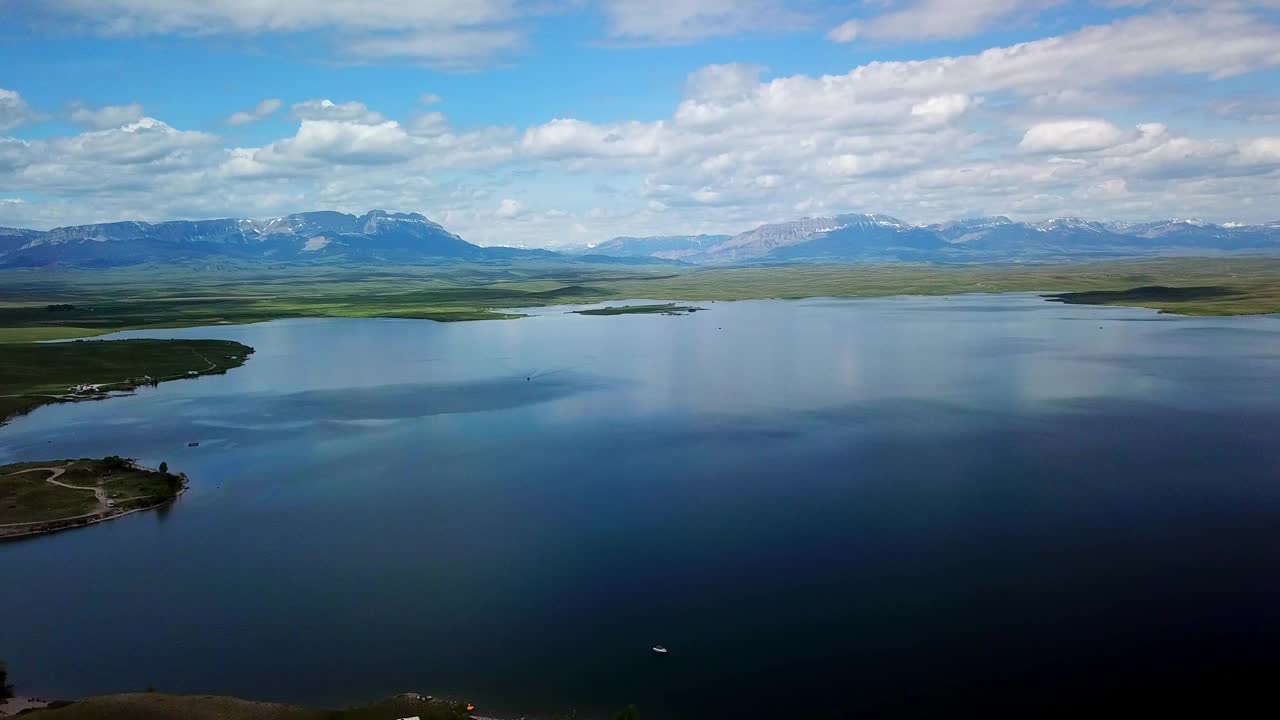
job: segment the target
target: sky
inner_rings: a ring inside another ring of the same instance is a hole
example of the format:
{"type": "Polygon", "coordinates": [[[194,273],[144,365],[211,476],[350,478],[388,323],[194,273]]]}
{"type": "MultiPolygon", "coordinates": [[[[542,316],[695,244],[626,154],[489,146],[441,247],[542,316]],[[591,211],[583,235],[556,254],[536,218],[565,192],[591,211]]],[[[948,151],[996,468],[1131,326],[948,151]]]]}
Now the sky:
{"type": "Polygon", "coordinates": [[[420,212],[476,244],[555,247],[590,245],[618,236],[741,232],[764,223],[851,212],[879,212],[917,223],[999,214],[1026,221],[1069,215],[1114,221],[1196,217],[1216,222],[1280,221],[1280,0],[861,0],[0,0],[0,225],[41,229],[94,222],[275,216],[314,210],[420,212]]]}

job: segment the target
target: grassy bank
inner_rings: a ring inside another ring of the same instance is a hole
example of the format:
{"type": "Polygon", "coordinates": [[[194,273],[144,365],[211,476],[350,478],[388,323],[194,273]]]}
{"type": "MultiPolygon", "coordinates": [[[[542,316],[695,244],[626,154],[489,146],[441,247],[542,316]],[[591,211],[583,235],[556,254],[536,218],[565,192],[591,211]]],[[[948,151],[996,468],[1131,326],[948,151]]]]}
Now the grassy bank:
{"type": "Polygon", "coordinates": [[[140,467],[118,456],[98,460],[88,459],[20,463],[0,466],[0,540],[57,531],[91,524],[141,510],[154,508],[171,501],[185,489],[185,477],[167,472],[167,468],[156,470],[140,467]]]}
{"type": "Polygon", "coordinates": [[[0,343],[0,423],[43,404],[105,398],[112,392],[133,389],[140,385],[223,372],[243,364],[254,349],[240,343],[218,340],[138,340],[80,341],[48,344],[26,343],[0,343]],[[72,387],[86,384],[99,385],[98,391],[77,394],[71,391],[72,387]]]}
{"type": "Polygon", "coordinates": [[[816,297],[866,297],[908,294],[935,295],[980,292],[1115,292],[1148,286],[1224,288],[1222,294],[1189,298],[1130,296],[1106,300],[1199,316],[1280,312],[1280,258],[1181,258],[1161,260],[1083,264],[947,266],[902,264],[880,265],[795,265],[728,268],[628,267],[534,263],[495,265],[389,266],[214,270],[171,269],[0,273],[0,343],[91,335],[123,329],[242,323],[297,317],[391,317],[454,321],[513,318],[507,308],[645,298],[663,301],[697,301],[816,297]]]}

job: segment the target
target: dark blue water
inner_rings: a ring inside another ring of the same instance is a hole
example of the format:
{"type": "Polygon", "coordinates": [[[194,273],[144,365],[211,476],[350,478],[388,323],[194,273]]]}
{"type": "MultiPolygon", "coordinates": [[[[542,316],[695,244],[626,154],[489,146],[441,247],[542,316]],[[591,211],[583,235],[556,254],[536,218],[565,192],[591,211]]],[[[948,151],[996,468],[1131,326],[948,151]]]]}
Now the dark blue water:
{"type": "Polygon", "coordinates": [[[172,509],[0,547],[0,651],[21,691],[52,697],[144,689],[342,705],[408,690],[464,696],[495,712],[609,711],[634,702],[646,718],[825,717],[966,708],[1034,713],[1123,694],[1142,701],[1248,697],[1280,662],[1280,318],[1175,318],[1137,309],[1060,306],[1024,296],[718,303],[693,316],[582,317],[551,308],[522,321],[447,324],[386,320],[312,320],[128,334],[239,339],[258,348],[248,364],[224,376],[169,383],[127,399],[44,408],[0,430],[0,461],[122,454],[189,473],[193,487],[172,509]]]}

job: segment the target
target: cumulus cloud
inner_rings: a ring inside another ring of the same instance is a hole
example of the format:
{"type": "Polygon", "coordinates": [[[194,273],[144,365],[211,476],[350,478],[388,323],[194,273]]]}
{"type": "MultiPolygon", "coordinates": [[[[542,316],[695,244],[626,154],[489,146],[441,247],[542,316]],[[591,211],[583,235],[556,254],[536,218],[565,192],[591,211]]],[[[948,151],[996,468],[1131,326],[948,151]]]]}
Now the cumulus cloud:
{"type": "Polygon", "coordinates": [[[18,92],[0,88],[0,132],[24,125],[36,120],[38,116],[18,92]]]}
{"type": "Polygon", "coordinates": [[[235,149],[222,168],[223,175],[235,177],[251,177],[284,176],[314,172],[318,167],[363,165],[384,166],[408,161],[412,153],[412,143],[410,137],[397,122],[389,121],[374,124],[335,120],[303,119],[295,136],[255,149],[235,149]]]}
{"type": "Polygon", "coordinates": [[[1018,146],[1022,151],[1033,153],[1070,153],[1099,150],[1120,144],[1128,134],[1118,127],[1104,120],[1091,119],[1058,121],[1036,124],[1027,130],[1018,146]]]}
{"type": "Polygon", "coordinates": [[[137,102],[125,105],[105,106],[97,108],[91,108],[76,104],[71,107],[69,114],[70,120],[75,124],[95,129],[117,128],[140,121],[145,115],[143,106],[137,102]]]}
{"type": "Polygon", "coordinates": [[[295,104],[292,109],[295,116],[301,120],[324,120],[357,122],[370,124],[383,122],[386,118],[380,113],[371,111],[362,103],[354,101],[339,104],[327,99],[314,99],[295,104]]]}
{"type": "Polygon", "coordinates": [[[228,125],[239,126],[250,124],[266,118],[278,111],[283,105],[283,101],[277,98],[269,98],[262,101],[252,109],[236,112],[227,117],[225,121],[228,125]]]}
{"type": "Polygon", "coordinates": [[[517,217],[526,212],[524,205],[515,199],[507,198],[503,198],[494,214],[499,218],[506,219],[512,219],[517,217]]]}
{"type": "Polygon", "coordinates": [[[708,100],[722,100],[744,97],[758,87],[759,79],[765,68],[759,65],[738,63],[705,66],[691,73],[686,83],[685,97],[708,100]]]}
{"type": "Polygon", "coordinates": [[[358,101],[309,100],[293,106],[294,131],[256,147],[226,148],[216,137],[150,120],[64,137],[33,140],[0,137],[0,196],[26,196],[28,204],[0,211],[5,225],[23,217],[61,223],[97,219],[277,214],[315,208],[356,210],[382,206],[419,209],[471,241],[535,245],[621,234],[727,232],[804,215],[869,210],[926,222],[981,212],[1030,217],[1070,214],[1139,219],[1185,212],[1226,219],[1263,220],[1280,204],[1280,140],[1271,128],[1234,124],[1228,132],[1170,127],[1167,103],[1152,103],[1134,90],[1184,76],[1211,86],[1215,79],[1248,72],[1272,72],[1280,62],[1280,29],[1264,17],[1213,10],[1180,15],[1164,12],[967,55],[863,64],[839,74],[771,76],[760,66],[734,63],[704,67],[690,74],[682,97],[666,112],[640,120],[594,122],[567,114],[522,125],[455,128],[445,114],[422,107],[394,120],[358,101]],[[1128,97],[1123,121],[1113,114],[1116,97],[1128,97]],[[588,207],[607,191],[609,208],[588,207]],[[1151,120],[1134,127],[1131,114],[1151,120]]]}

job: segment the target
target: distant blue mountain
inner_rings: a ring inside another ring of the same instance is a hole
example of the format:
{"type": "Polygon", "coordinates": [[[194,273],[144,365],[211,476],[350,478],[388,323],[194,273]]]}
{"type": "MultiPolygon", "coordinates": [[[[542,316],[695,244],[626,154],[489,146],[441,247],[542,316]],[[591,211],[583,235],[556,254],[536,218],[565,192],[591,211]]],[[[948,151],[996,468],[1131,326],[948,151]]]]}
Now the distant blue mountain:
{"type": "Polygon", "coordinates": [[[0,229],[0,267],[114,266],[208,260],[303,262],[341,259],[345,260],[407,263],[443,259],[470,260],[506,260],[518,258],[559,258],[551,251],[479,246],[469,243],[418,213],[396,213],[374,210],[360,216],[334,212],[307,212],[267,220],[227,219],[152,223],[124,222],[58,228],[48,231],[0,229]]]}
{"type": "Polygon", "coordinates": [[[621,257],[630,258],[654,258],[666,260],[678,260],[701,253],[712,246],[729,239],[731,235],[702,235],[653,236],[645,237],[617,237],[594,246],[579,250],[576,254],[585,255],[621,257]]]}
{"type": "Polygon", "coordinates": [[[152,223],[122,222],[57,228],[47,231],[0,228],[0,268],[95,267],[184,263],[259,263],[373,262],[409,264],[448,261],[493,261],[532,260],[630,265],[660,263],[729,264],[811,261],[860,262],[924,261],[931,262],[1007,262],[1219,254],[1280,254],[1280,222],[1258,225],[1214,224],[1193,220],[1174,220],[1144,223],[1095,222],[1076,218],[1060,218],[1034,223],[1016,222],[1000,215],[921,226],[880,214],[849,214],[768,224],[737,235],[695,235],[617,238],[565,255],[547,250],[476,246],[419,214],[374,210],[360,216],[334,212],[308,212],[264,220],[228,219],[152,223]]]}
{"type": "MultiPolygon", "coordinates": [[[[1076,218],[1058,218],[1036,223],[1016,222],[1002,216],[968,219],[930,225],[914,225],[883,214],[850,214],[767,224],[698,249],[690,248],[678,256],[685,262],[700,264],[731,264],[800,261],[862,261],[998,262],[1241,253],[1280,254],[1280,222],[1261,225],[1216,225],[1193,220],[1174,220],[1140,224],[1095,222],[1076,218]]],[[[629,257],[646,249],[645,242],[657,247],[670,238],[619,238],[593,247],[591,252],[604,253],[614,250],[629,257]]],[[[668,257],[663,251],[654,251],[649,256],[668,257]]]]}

